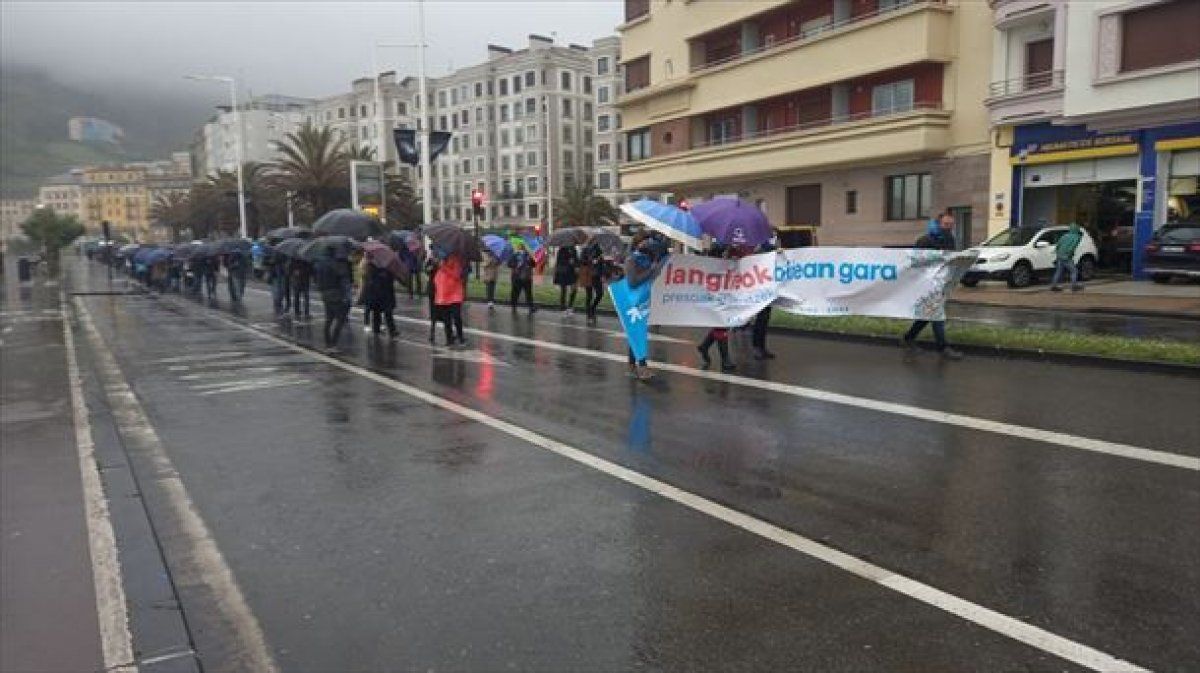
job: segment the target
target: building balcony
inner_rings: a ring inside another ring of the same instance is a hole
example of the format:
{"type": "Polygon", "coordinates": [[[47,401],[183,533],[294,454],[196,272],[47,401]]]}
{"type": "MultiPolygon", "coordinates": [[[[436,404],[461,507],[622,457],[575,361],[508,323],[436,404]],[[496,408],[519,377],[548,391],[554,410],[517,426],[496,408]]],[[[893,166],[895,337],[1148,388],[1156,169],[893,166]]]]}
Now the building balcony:
{"type": "Polygon", "coordinates": [[[733,183],[739,181],[857,165],[917,159],[939,155],[950,149],[950,113],[937,104],[925,104],[901,111],[845,116],[741,135],[735,138],[703,144],[687,151],[621,164],[620,169],[621,188],[628,190],[669,189],[733,183]]]}
{"type": "Polygon", "coordinates": [[[993,82],[989,86],[989,94],[984,102],[989,110],[992,125],[1010,124],[1018,122],[1025,123],[1047,119],[1063,114],[1064,74],[1062,70],[1027,74],[1020,77],[993,82]]]}
{"type": "Polygon", "coordinates": [[[750,100],[782,95],[795,90],[817,87],[922,62],[949,62],[954,60],[953,6],[939,0],[914,0],[889,9],[860,15],[814,30],[718,61],[701,63],[685,76],[659,82],[621,97],[616,104],[621,108],[626,128],[641,126],[662,118],[701,114],[742,104],[750,100]]]}

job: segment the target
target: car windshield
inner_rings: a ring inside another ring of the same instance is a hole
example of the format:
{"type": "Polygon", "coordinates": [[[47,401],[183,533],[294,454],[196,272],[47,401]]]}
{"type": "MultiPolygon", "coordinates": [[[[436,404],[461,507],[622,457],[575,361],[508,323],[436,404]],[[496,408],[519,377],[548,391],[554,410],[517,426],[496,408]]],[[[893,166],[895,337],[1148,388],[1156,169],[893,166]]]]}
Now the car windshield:
{"type": "Polygon", "coordinates": [[[1038,233],[1039,229],[1021,227],[1023,228],[1010,228],[1002,231],[984,243],[983,245],[987,247],[1014,246],[1022,246],[1026,244],[1038,233]]]}
{"type": "Polygon", "coordinates": [[[1166,244],[1185,244],[1200,241],[1200,226],[1166,226],[1158,232],[1158,238],[1161,243],[1166,244]]]}

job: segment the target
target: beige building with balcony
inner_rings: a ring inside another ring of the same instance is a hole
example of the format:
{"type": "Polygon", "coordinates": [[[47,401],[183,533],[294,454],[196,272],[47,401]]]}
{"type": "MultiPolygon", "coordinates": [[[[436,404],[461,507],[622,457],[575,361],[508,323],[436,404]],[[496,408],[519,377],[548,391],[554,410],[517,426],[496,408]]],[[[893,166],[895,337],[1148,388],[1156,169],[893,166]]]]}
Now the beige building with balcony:
{"type": "Polygon", "coordinates": [[[813,227],[821,245],[908,245],[921,233],[928,218],[947,207],[960,218],[960,241],[978,242],[986,220],[990,140],[987,112],[982,103],[987,94],[991,56],[991,16],[987,3],[922,0],[779,0],[744,2],[626,0],[626,22],[619,27],[625,92],[619,101],[626,153],[620,176],[623,191],[667,192],[696,201],[732,193],[759,204],[775,225],[813,227]]]}

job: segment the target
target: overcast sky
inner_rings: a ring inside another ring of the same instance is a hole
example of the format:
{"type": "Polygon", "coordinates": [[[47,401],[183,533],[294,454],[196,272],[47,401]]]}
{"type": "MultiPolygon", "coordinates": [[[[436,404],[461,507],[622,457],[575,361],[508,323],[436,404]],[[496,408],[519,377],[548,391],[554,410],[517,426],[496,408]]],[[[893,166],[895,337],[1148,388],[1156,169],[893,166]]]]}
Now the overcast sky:
{"type": "MultiPolygon", "coordinates": [[[[337,1],[216,1],[72,2],[0,0],[0,52],[4,63],[20,62],[42,65],[67,82],[117,80],[161,87],[164,92],[205,85],[181,80],[187,73],[235,75],[254,94],[273,93],[317,97],[347,91],[353,78],[369,75],[372,43],[417,41],[417,4],[411,1],[365,2],[337,1]]],[[[613,34],[623,11],[622,0],[427,0],[426,11],[429,74],[434,75],[486,60],[485,45],[525,46],[528,33],[557,34],[557,42],[588,44],[595,38],[613,34]]],[[[410,49],[380,49],[381,69],[395,69],[402,74],[416,74],[416,52],[410,49]]]]}

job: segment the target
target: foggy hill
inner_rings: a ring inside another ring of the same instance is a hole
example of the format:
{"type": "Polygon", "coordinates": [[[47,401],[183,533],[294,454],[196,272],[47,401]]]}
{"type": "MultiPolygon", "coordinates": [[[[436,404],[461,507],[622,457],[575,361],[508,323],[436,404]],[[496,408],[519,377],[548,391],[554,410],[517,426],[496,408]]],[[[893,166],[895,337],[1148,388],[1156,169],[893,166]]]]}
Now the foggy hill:
{"type": "Polygon", "coordinates": [[[5,197],[31,197],[44,178],[61,173],[73,165],[167,158],[171,152],[186,149],[195,128],[212,114],[214,100],[204,96],[181,98],[177,93],[167,96],[153,89],[101,83],[90,86],[71,85],[55,80],[49,72],[32,66],[6,63],[0,73],[0,189],[5,197]],[[95,116],[112,122],[124,128],[126,138],[120,147],[104,144],[86,144],[69,141],[67,135],[68,119],[74,116],[95,116]]]}

